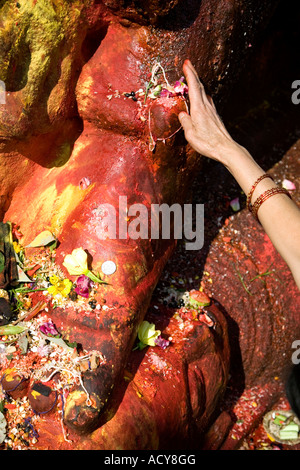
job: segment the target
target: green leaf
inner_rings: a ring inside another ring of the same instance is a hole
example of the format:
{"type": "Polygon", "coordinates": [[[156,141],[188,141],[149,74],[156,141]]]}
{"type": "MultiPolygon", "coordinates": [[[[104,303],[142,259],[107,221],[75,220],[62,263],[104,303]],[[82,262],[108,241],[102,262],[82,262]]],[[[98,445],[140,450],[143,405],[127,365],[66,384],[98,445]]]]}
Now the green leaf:
{"type": "Polygon", "coordinates": [[[78,344],[77,342],[70,342],[66,340],[64,340],[68,347],[72,348],[74,348],[72,349],[77,348],[78,344]]]}
{"type": "Polygon", "coordinates": [[[141,341],[137,342],[139,343],[131,350],[133,351],[138,350],[136,349],[142,350],[148,346],[148,345],[144,343],[141,341]]]}
{"type": "Polygon", "coordinates": [[[280,414],[276,414],[276,418],[277,418],[282,421],[286,421],[287,420],[287,416],[280,414]]]}
{"type": "Polygon", "coordinates": [[[0,273],[2,273],[4,271],[5,267],[5,257],[3,253],[1,251],[0,253],[0,273]]]}
{"type": "Polygon", "coordinates": [[[160,86],[159,84],[158,87],[157,85],[153,91],[154,96],[159,96],[161,92],[162,88],[161,84],[160,86]]]}
{"type": "Polygon", "coordinates": [[[14,335],[19,334],[26,330],[26,328],[25,327],[10,325],[6,325],[1,327],[0,328],[0,335],[14,335]]]}
{"type": "Polygon", "coordinates": [[[59,346],[70,351],[70,352],[73,351],[73,348],[70,348],[66,342],[61,338],[58,338],[50,336],[44,335],[42,332],[42,337],[52,342],[53,342],[59,346]]]}
{"type": "Polygon", "coordinates": [[[280,426],[282,423],[282,419],[281,421],[278,417],[274,419],[273,423],[280,426]]]}
{"type": "Polygon", "coordinates": [[[51,242],[47,245],[46,245],[49,249],[51,253],[57,248],[58,242],[56,238],[55,240],[51,242]]]}
{"type": "Polygon", "coordinates": [[[40,291],[44,291],[47,289],[45,288],[37,288],[33,289],[25,287],[22,287],[14,289],[14,292],[17,293],[27,293],[40,291]]]}
{"type": "Polygon", "coordinates": [[[83,274],[90,278],[93,282],[104,284],[108,284],[107,282],[103,281],[98,277],[93,274],[90,270],[88,270],[83,274]]]}

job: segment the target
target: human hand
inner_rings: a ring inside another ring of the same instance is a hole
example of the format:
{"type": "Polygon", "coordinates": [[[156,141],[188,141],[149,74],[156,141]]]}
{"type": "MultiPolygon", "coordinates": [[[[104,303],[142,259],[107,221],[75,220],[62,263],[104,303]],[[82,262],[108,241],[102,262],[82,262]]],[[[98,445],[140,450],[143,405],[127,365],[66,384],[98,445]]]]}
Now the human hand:
{"type": "Polygon", "coordinates": [[[202,155],[206,156],[221,162],[226,165],[227,161],[226,156],[231,154],[233,149],[239,146],[230,136],[217,112],[214,104],[212,98],[207,95],[203,85],[199,79],[196,71],[190,61],[186,60],[183,66],[183,70],[188,84],[190,104],[190,115],[185,112],[180,112],[178,118],[184,130],[186,139],[195,150],[202,155]]]}

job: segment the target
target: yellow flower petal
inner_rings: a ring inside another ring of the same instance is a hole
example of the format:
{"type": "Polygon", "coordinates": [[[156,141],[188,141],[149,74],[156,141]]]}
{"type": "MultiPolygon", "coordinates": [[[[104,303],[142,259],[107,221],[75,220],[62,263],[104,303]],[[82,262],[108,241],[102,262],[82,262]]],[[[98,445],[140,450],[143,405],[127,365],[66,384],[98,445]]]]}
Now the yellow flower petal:
{"type": "Polygon", "coordinates": [[[20,244],[19,246],[19,243],[15,241],[14,240],[13,245],[15,253],[18,253],[16,254],[20,253],[20,252],[22,248],[20,244]]]}
{"type": "Polygon", "coordinates": [[[72,251],[72,255],[82,267],[86,270],[87,268],[87,253],[81,248],[77,248],[72,251]]]}
{"type": "Polygon", "coordinates": [[[70,280],[66,279],[64,279],[62,283],[62,285],[60,290],[61,294],[65,297],[70,293],[72,285],[72,282],[70,280]]]}
{"type": "Polygon", "coordinates": [[[142,343],[143,343],[150,346],[154,346],[156,345],[155,340],[160,336],[161,332],[160,330],[155,330],[155,326],[153,323],[151,324],[147,321],[143,321],[138,331],[138,337],[142,343]]]}
{"type": "Polygon", "coordinates": [[[85,273],[88,269],[87,264],[87,254],[82,248],[78,248],[73,250],[71,255],[66,255],[64,259],[63,266],[65,266],[68,271],[70,275],[74,275],[78,276],[85,273]]]}
{"type": "Polygon", "coordinates": [[[59,278],[58,276],[54,275],[49,278],[51,284],[54,285],[58,283],[60,279],[59,278]]]}
{"type": "Polygon", "coordinates": [[[53,286],[48,287],[47,291],[52,295],[56,295],[58,292],[57,286],[51,285],[53,286]]]}

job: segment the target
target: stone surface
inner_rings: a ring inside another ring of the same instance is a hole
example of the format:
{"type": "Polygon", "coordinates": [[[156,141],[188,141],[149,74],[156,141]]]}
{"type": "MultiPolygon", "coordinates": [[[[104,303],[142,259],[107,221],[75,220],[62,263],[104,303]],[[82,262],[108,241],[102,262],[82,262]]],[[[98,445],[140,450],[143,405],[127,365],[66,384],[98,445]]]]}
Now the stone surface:
{"type": "MultiPolygon", "coordinates": [[[[235,418],[244,423],[233,425],[228,438],[222,448],[227,450],[237,448],[245,437],[261,423],[262,416],[279,402],[279,408],[289,408],[285,394],[285,385],[293,364],[292,357],[294,350],[293,343],[300,338],[300,320],[299,316],[300,294],[287,265],[276,251],[267,235],[246,209],[229,218],[211,245],[204,270],[210,275],[203,278],[203,286],[219,305],[227,319],[230,340],[231,360],[231,385],[224,403],[224,409],[235,414],[235,418]],[[286,400],[280,403],[280,399],[286,400]]],[[[296,186],[296,190],[291,193],[294,201],[299,205],[300,171],[300,141],[297,140],[283,158],[269,170],[280,187],[285,178],[291,180],[296,186]]],[[[224,427],[226,423],[223,416],[220,420],[224,427]]],[[[210,442],[213,445],[213,435],[210,442]]]]}
{"type": "MultiPolygon", "coordinates": [[[[246,386],[264,384],[276,376],[285,378],[291,365],[292,343],[300,336],[299,323],[299,313],[300,297],[298,289],[286,264],[275,249],[259,223],[254,220],[250,213],[242,211],[223,228],[211,247],[205,268],[214,282],[209,285],[205,283],[208,291],[223,307],[231,325],[237,325],[236,332],[232,331],[231,337],[237,348],[236,353],[241,355],[246,386]]],[[[300,143],[298,140],[282,159],[270,171],[279,187],[285,178],[293,181],[297,188],[292,194],[293,200],[299,205],[299,161],[300,143]]]]}
{"type": "MultiPolygon", "coordinates": [[[[171,343],[165,351],[159,347],[151,347],[141,351],[133,351],[122,374],[122,379],[113,397],[111,406],[102,416],[102,426],[87,436],[78,436],[69,429],[68,438],[73,442],[66,442],[63,438],[59,416],[49,419],[45,418],[37,423],[37,430],[40,436],[37,447],[41,449],[54,448],[67,449],[71,448],[86,449],[114,449],[119,450],[140,449],[155,449],[160,448],[169,449],[198,447],[205,431],[211,423],[214,412],[224,393],[224,387],[228,379],[229,351],[226,320],[216,306],[211,304],[210,309],[217,321],[218,327],[215,331],[199,321],[182,320],[173,316],[174,312],[162,306],[159,311],[155,309],[148,313],[146,318],[160,329],[165,338],[172,338],[171,343]],[[215,374],[211,373],[213,367],[215,374]]],[[[74,397],[79,401],[86,402],[86,394],[74,397]]]]}

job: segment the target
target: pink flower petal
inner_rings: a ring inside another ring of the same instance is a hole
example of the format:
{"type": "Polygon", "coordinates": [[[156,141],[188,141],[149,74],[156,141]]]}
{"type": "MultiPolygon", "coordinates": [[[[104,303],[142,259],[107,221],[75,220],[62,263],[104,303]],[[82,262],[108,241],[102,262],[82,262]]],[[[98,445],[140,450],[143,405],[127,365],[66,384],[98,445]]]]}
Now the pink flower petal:
{"type": "Polygon", "coordinates": [[[235,212],[240,210],[240,206],[239,199],[238,197],[234,199],[230,202],[231,209],[232,208],[234,212],[235,210],[235,212]]]}
{"type": "Polygon", "coordinates": [[[54,336],[58,335],[59,333],[56,328],[51,319],[47,322],[46,322],[39,327],[41,332],[47,336],[51,335],[54,336]]]}
{"type": "Polygon", "coordinates": [[[188,92],[188,87],[183,81],[184,78],[182,77],[180,80],[175,82],[174,86],[174,90],[176,93],[183,94],[188,92]]]}
{"type": "Polygon", "coordinates": [[[167,98],[171,97],[176,96],[175,93],[173,93],[167,89],[165,88],[164,87],[160,93],[160,97],[167,97],[167,98]]]}
{"type": "Polygon", "coordinates": [[[91,183],[91,182],[88,177],[84,177],[80,180],[79,184],[79,188],[82,189],[82,190],[87,188],[91,183]]]}
{"type": "Polygon", "coordinates": [[[75,292],[79,295],[83,297],[88,298],[89,296],[89,290],[91,286],[92,282],[87,276],[83,275],[82,275],[77,278],[76,283],[75,292]]]}
{"type": "Polygon", "coordinates": [[[295,190],[296,188],[295,184],[291,181],[287,179],[284,179],[282,182],[282,187],[287,190],[295,190]]]}
{"type": "Polygon", "coordinates": [[[155,339],[155,344],[157,345],[163,349],[166,349],[169,345],[170,343],[171,342],[161,337],[161,334],[159,337],[155,339]]]}

